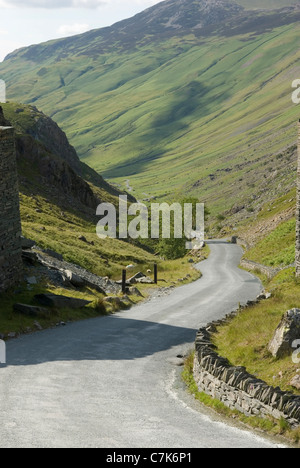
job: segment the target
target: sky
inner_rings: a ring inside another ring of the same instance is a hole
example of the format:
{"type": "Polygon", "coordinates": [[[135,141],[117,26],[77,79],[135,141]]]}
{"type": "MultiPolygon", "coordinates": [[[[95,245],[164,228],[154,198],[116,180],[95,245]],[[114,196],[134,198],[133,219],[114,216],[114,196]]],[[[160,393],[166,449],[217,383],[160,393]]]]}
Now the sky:
{"type": "Polygon", "coordinates": [[[111,25],[120,20],[131,17],[141,11],[160,2],[162,0],[54,0],[50,1],[46,0],[0,0],[0,62],[4,59],[7,54],[19,48],[53,39],[69,36],[85,32],[91,29],[99,28],[111,25]]]}

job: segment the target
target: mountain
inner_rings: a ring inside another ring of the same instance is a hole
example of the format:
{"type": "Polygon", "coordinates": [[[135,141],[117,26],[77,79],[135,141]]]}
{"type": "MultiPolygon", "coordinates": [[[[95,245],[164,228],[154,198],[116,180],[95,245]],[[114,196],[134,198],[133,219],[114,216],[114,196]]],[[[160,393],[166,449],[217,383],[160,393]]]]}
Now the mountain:
{"type": "Polygon", "coordinates": [[[111,276],[119,278],[121,270],[126,265],[134,261],[140,265],[148,265],[156,261],[155,257],[133,243],[110,239],[102,242],[96,235],[96,224],[99,220],[96,216],[96,209],[99,203],[108,202],[118,206],[118,191],[107,184],[91,169],[87,171],[98,184],[94,184],[85,178],[81,171],[86,169],[80,162],[74,149],[69,143],[66,135],[51,119],[34,107],[15,103],[7,103],[0,106],[0,125],[14,126],[19,180],[21,217],[23,235],[35,241],[39,247],[50,250],[62,255],[65,260],[76,264],[100,276],[111,276]]]}
{"type": "Polygon", "coordinates": [[[66,135],[53,120],[42,113],[36,107],[10,103],[0,106],[0,124],[14,127],[16,131],[16,148],[20,182],[23,193],[33,193],[37,195],[51,193],[52,200],[57,199],[63,205],[76,207],[86,218],[94,219],[97,205],[103,201],[111,200],[122,194],[105,182],[101,176],[81,162],[74,148],[70,144],[66,135]],[[89,174],[94,183],[94,186],[85,178],[85,174],[89,174]]]}
{"type": "Polygon", "coordinates": [[[81,159],[122,189],[130,189],[139,199],[172,199],[186,193],[196,196],[208,204],[212,212],[229,217],[241,213],[247,217],[260,209],[263,203],[289,191],[294,186],[296,157],[296,122],[300,116],[298,110],[291,100],[291,82],[300,76],[299,61],[299,36],[300,2],[263,0],[259,2],[216,0],[167,0],[133,17],[107,28],[92,31],[75,37],[52,41],[19,50],[9,55],[0,66],[0,76],[6,80],[9,98],[36,105],[55,120],[69,136],[81,159]]]}
{"type": "MultiPolygon", "coordinates": [[[[93,30],[83,34],[32,46],[21,49],[8,55],[5,60],[11,60],[21,58],[38,62],[44,62],[48,59],[55,58],[60,61],[71,55],[97,57],[108,51],[135,49],[139,45],[160,41],[175,36],[183,36],[192,32],[197,36],[228,35],[266,30],[270,27],[294,23],[299,20],[300,14],[298,0],[264,0],[260,1],[242,0],[166,0],[128,19],[119,22],[110,27],[93,30]],[[258,13],[255,8],[255,4],[259,9],[258,13]],[[281,6],[281,11],[277,10],[281,6]],[[261,12],[265,8],[265,12],[261,12]]],[[[39,72],[42,76],[44,71],[39,72]]]]}

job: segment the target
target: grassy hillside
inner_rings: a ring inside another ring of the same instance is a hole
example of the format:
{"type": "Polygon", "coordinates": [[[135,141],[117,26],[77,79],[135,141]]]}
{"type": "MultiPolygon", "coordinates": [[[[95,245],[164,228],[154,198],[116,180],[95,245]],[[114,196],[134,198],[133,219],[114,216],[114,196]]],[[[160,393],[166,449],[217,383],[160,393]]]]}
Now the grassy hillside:
{"type": "MultiPolygon", "coordinates": [[[[3,104],[4,116],[0,109],[0,122],[6,125],[13,124],[16,131],[16,145],[19,179],[22,232],[24,236],[35,241],[39,248],[48,249],[62,255],[65,261],[78,265],[97,275],[119,280],[125,267],[130,264],[135,266],[129,271],[131,275],[140,271],[153,270],[153,264],[158,263],[159,287],[165,287],[179,285],[199,278],[201,274],[192,267],[187,258],[171,261],[165,261],[141,247],[137,242],[112,239],[99,239],[96,234],[96,205],[102,201],[117,205],[118,201],[111,190],[107,192],[100,179],[100,186],[96,186],[78,176],[68,164],[67,160],[76,167],[76,154],[71,150],[65,137],[55,125],[35,108],[15,103],[3,104]],[[59,154],[52,153],[49,147],[55,148],[58,141],[59,154]],[[87,197],[82,197],[85,192],[87,197]]],[[[58,281],[55,274],[46,273],[46,268],[26,264],[24,268],[23,282],[9,291],[0,294],[0,333],[6,336],[10,333],[29,332],[41,327],[49,327],[61,322],[92,317],[126,308],[148,296],[151,291],[157,285],[138,285],[142,295],[132,295],[123,302],[105,302],[103,294],[89,287],[76,288],[58,281]],[[15,303],[36,305],[34,295],[47,292],[84,299],[92,302],[89,306],[79,311],[65,308],[52,310],[50,317],[38,316],[40,326],[35,326],[35,317],[26,317],[12,310],[15,303]]],[[[202,255],[208,255],[207,250],[202,255]]]]}
{"type": "MultiPolygon", "coordinates": [[[[67,161],[68,152],[70,149],[59,128],[54,127],[51,121],[34,108],[15,103],[3,104],[4,116],[14,127],[16,132],[16,144],[20,191],[20,200],[23,234],[37,242],[40,247],[49,248],[63,255],[65,260],[79,265],[100,276],[107,276],[120,278],[122,268],[131,263],[136,263],[142,267],[147,267],[155,261],[155,257],[141,248],[134,244],[113,239],[100,240],[96,234],[96,226],[98,219],[96,215],[96,209],[99,202],[107,202],[118,206],[118,198],[103,188],[86,182],[75,173],[67,161]],[[60,154],[52,153],[50,149],[56,139],[60,148],[60,154]],[[89,243],[84,243],[78,239],[80,235],[84,235],[89,243]],[[87,191],[86,203],[82,195],[83,191],[87,191]],[[54,175],[47,167],[54,168],[54,175]],[[41,133],[41,119],[44,126],[41,133]]],[[[77,155],[72,153],[70,164],[76,166],[77,155]]]]}
{"type": "MultiPolygon", "coordinates": [[[[135,264],[134,268],[130,270],[130,275],[142,271],[146,273],[149,268],[153,271],[153,264],[158,262],[159,280],[158,287],[180,286],[185,283],[198,279],[202,274],[192,267],[187,258],[169,261],[164,261],[140,248],[132,244],[112,239],[100,240],[96,235],[95,224],[86,220],[80,213],[64,209],[48,198],[23,194],[21,185],[20,201],[22,228],[23,235],[36,241],[37,245],[44,249],[51,249],[62,255],[65,261],[78,265],[100,276],[107,276],[118,281],[121,277],[121,272],[128,264],[135,264]],[[80,241],[79,236],[84,236],[88,242],[80,241]]],[[[47,328],[62,322],[81,320],[115,312],[121,308],[128,308],[149,296],[156,285],[139,285],[138,288],[142,295],[130,295],[130,299],[119,302],[105,302],[102,294],[90,287],[78,288],[59,286],[52,280],[43,276],[39,268],[28,266],[24,272],[24,280],[21,284],[7,292],[0,294],[0,333],[7,337],[9,333],[25,333],[36,331],[40,326],[47,328]],[[34,295],[43,293],[49,293],[87,300],[91,302],[89,306],[79,310],[65,308],[52,310],[50,317],[38,317],[38,327],[35,317],[27,317],[17,313],[12,309],[15,303],[38,305],[35,301],[34,295]],[[28,278],[36,278],[37,284],[28,284],[28,278]]],[[[208,256],[207,249],[202,255],[208,256]]]]}
{"type": "MultiPolygon", "coordinates": [[[[0,74],[7,80],[8,97],[36,104],[55,119],[69,135],[81,158],[111,181],[123,188],[132,187],[134,195],[140,199],[155,197],[173,198],[183,192],[193,194],[209,204],[212,213],[224,213],[237,204],[250,204],[254,193],[263,200],[271,191],[283,193],[291,189],[295,177],[293,172],[287,173],[279,157],[296,142],[296,122],[299,116],[298,108],[291,101],[291,83],[299,74],[299,30],[294,23],[298,17],[296,12],[271,14],[250,13],[238,20],[227,19],[220,30],[184,30],[162,40],[158,37],[131,38],[130,45],[125,40],[128,36],[125,23],[108,31],[87,33],[72,40],[56,41],[24,50],[9,57],[0,67],[0,74]],[[109,50],[103,37],[111,33],[113,46],[109,50]],[[123,31],[124,41],[114,42],[117,32],[123,31]]],[[[261,2],[269,7],[272,2],[261,2]]]]}

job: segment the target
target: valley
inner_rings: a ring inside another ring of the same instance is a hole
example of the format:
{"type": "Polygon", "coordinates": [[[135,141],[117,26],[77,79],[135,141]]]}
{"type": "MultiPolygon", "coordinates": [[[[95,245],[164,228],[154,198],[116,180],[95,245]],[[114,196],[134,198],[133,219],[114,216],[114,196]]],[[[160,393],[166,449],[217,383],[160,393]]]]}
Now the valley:
{"type": "MultiPolygon", "coordinates": [[[[130,18],[104,28],[19,49],[9,54],[0,65],[0,76],[7,83],[7,103],[1,104],[0,125],[12,125],[17,133],[15,138],[20,190],[20,206],[23,235],[38,244],[29,255],[49,255],[59,259],[54,273],[43,266],[27,264],[22,285],[1,294],[0,335],[4,338],[22,337],[8,342],[10,361],[4,372],[10,383],[20,379],[26,398],[26,409],[23,414],[18,386],[1,381],[2,392],[12,392],[4,405],[6,415],[13,418],[19,446],[39,447],[45,445],[113,447],[155,444],[203,447],[226,446],[275,447],[300,440],[299,429],[290,426],[281,415],[261,420],[254,412],[245,422],[274,436],[287,438],[269,441],[230,424],[238,417],[216,399],[207,404],[231,419],[224,424],[185,393],[178,368],[184,364],[193,368],[192,350],[196,330],[237,310],[236,314],[219,326],[213,324],[213,345],[231,368],[246,368],[254,377],[286,392],[282,397],[298,396],[299,368],[289,357],[279,358],[271,356],[268,346],[285,311],[299,308],[300,284],[295,275],[297,176],[299,107],[292,101],[293,81],[300,78],[299,36],[300,2],[296,0],[165,0],[130,18]],[[129,202],[205,202],[207,244],[200,252],[183,252],[174,240],[164,243],[155,239],[99,239],[96,235],[96,205],[109,202],[118,210],[118,196],[126,194],[129,202]],[[89,305],[80,311],[66,307],[40,319],[38,328],[33,317],[20,316],[14,308],[16,301],[34,306],[39,294],[56,294],[89,301],[89,305]],[[69,267],[87,276],[94,274],[115,286],[114,296],[91,286],[75,286],[60,276],[69,267]],[[131,276],[142,271],[152,277],[154,264],[159,268],[159,285],[141,284],[124,296],[116,284],[125,268],[131,276]],[[87,387],[89,399],[82,405],[82,394],[87,387]],[[57,422],[68,429],[57,432],[57,422]],[[256,299],[264,287],[264,300],[256,299]]],[[[14,441],[9,423],[0,428],[0,445],[12,446],[14,441]]],[[[190,375],[185,383],[206,404],[207,394],[200,395],[190,375]]]]}
{"type": "MultiPolygon", "coordinates": [[[[188,2],[184,2],[179,30],[165,28],[163,17],[157,22],[158,34],[147,35],[139,29],[151,19],[151,26],[162,7],[158,6],[110,28],[81,35],[72,40],[56,41],[27,48],[10,55],[0,66],[0,73],[7,82],[9,99],[33,103],[56,120],[67,134],[82,160],[99,172],[108,180],[126,189],[128,178],[135,189],[135,197],[141,199],[144,193],[166,200],[174,199],[182,193],[188,193],[207,203],[212,214],[224,214],[228,217],[230,209],[243,205],[255,209],[278,193],[284,194],[294,183],[295,154],[292,150],[296,141],[295,123],[298,117],[298,110],[291,100],[291,83],[299,74],[298,28],[297,23],[300,13],[296,5],[273,16],[281,19],[281,25],[268,13],[254,10],[247,14],[238,8],[226,9],[225,25],[196,29],[187,19],[191,13],[188,2]],[[234,31],[233,23],[239,21],[243,26],[240,30],[234,31]],[[285,155],[289,151],[290,170],[287,170],[285,155]],[[225,26],[231,31],[228,35],[225,26]]],[[[167,2],[163,11],[165,15],[172,14],[173,2],[167,2]]],[[[204,13],[210,22],[210,11],[204,13]]],[[[267,2],[267,7],[273,6],[274,2],[267,2]]]]}

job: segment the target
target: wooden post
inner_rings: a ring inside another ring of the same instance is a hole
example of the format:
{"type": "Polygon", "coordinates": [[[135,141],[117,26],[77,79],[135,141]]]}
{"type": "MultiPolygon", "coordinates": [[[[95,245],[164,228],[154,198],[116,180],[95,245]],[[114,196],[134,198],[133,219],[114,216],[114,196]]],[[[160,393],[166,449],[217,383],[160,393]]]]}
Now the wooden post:
{"type": "Polygon", "coordinates": [[[125,268],[122,272],[122,290],[123,294],[126,294],[126,280],[127,272],[125,268]]]}
{"type": "Polygon", "coordinates": [[[154,283],[157,284],[158,284],[158,266],[155,262],[154,267],[154,283]]]}

